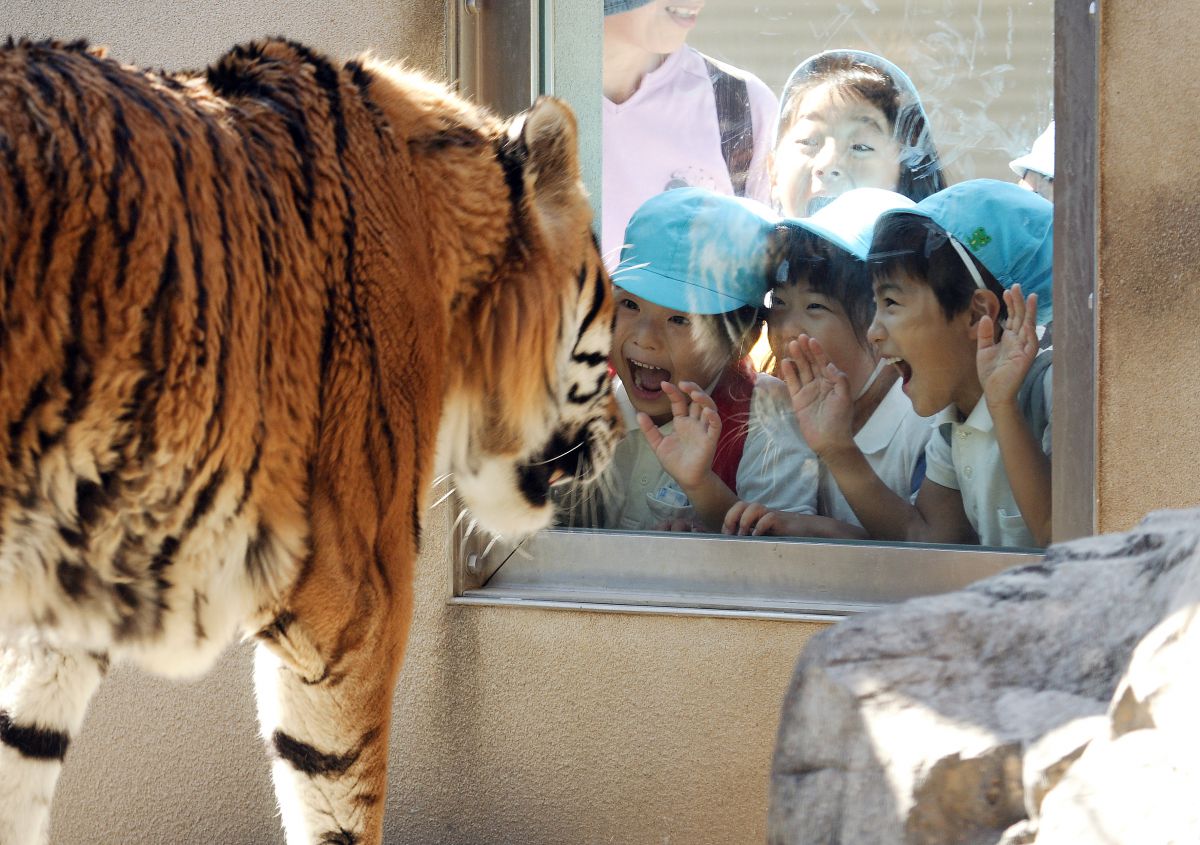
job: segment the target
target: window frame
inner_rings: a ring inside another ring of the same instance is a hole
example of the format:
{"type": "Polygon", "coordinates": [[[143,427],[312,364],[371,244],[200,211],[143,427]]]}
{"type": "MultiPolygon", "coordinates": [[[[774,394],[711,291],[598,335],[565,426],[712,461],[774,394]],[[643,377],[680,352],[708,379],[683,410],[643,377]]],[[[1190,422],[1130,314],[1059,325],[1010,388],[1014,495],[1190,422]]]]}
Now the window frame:
{"type": "MultiPolygon", "coordinates": [[[[829,621],[891,602],[955,589],[1011,566],[1038,561],[1038,550],[818,540],[807,538],[737,538],[717,536],[552,528],[516,548],[467,529],[469,519],[457,519],[452,533],[453,603],[651,613],[829,621]]],[[[1056,158],[1054,237],[1055,364],[1053,373],[1052,494],[1054,543],[1096,533],[1096,342],[1097,200],[1098,4],[1055,0],[1054,19],[1056,158]]],[[[578,112],[585,178],[599,204],[599,95],[593,74],[590,89],[579,83],[579,64],[591,61],[598,75],[598,45],[590,56],[580,56],[587,22],[599,27],[602,16],[594,0],[507,0],[502,4],[485,4],[483,0],[451,0],[455,74],[463,91],[508,113],[521,109],[523,96],[552,91],[570,100],[578,112]],[[541,44],[528,63],[517,61],[506,78],[511,88],[500,96],[483,70],[512,55],[512,32],[529,33],[524,45],[541,44]]]]}

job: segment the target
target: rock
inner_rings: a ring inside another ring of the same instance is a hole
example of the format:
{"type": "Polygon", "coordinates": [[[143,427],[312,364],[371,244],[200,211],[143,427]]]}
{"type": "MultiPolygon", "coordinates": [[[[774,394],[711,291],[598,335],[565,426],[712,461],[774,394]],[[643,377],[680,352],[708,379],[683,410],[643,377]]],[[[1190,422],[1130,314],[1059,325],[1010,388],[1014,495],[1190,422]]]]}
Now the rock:
{"type": "MultiPolygon", "coordinates": [[[[1154,766],[1165,765],[1167,748],[1197,748],[1189,724],[1200,705],[1200,623],[1193,623],[1200,596],[1200,511],[1154,513],[1131,533],[1086,539],[1050,548],[1042,562],[1003,573],[956,593],[915,600],[845,621],[814,638],[801,656],[784,704],[773,767],[768,839],[774,843],[946,843],[1151,842],[1172,840],[1049,839],[1067,823],[1058,794],[1099,796],[1120,782],[1120,773],[1098,774],[1117,759],[1130,766],[1138,753],[1156,749],[1154,766]],[[1176,738],[1157,745],[1125,738],[1164,732],[1169,722],[1176,738]]],[[[1172,758],[1170,771],[1158,775],[1164,795],[1175,778],[1191,771],[1172,758]]],[[[1114,793],[1107,802],[1108,813],[1125,801],[1114,793]]]]}
{"type": "Polygon", "coordinates": [[[1024,798],[1025,808],[1031,819],[1038,818],[1044,797],[1060,780],[1073,763],[1095,739],[1106,736],[1109,730],[1109,722],[1102,714],[1072,720],[1049,730],[1026,746],[1024,753],[1022,778],[1025,790],[1024,798]]]}

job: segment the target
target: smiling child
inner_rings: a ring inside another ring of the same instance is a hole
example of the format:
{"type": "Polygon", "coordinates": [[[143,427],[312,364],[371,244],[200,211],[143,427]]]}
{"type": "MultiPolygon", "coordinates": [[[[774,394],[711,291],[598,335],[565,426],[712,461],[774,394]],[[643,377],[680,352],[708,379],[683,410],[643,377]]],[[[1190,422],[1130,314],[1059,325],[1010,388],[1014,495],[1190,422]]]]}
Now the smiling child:
{"type": "Polygon", "coordinates": [[[888,60],[868,52],[853,50],[832,50],[812,56],[794,70],[784,87],[778,125],[778,139],[771,158],[772,193],[776,206],[787,217],[806,217],[848,189],[867,187],[888,189],[918,201],[946,186],[939,159],[931,137],[928,122],[916,90],[908,76],[888,60]]]}
{"type": "Polygon", "coordinates": [[[908,209],[888,212],[876,223],[871,249],[876,313],[867,335],[898,375],[917,415],[932,416],[935,429],[926,450],[926,476],[913,505],[887,487],[870,467],[835,409],[850,391],[846,375],[831,364],[818,345],[794,343],[789,347],[798,367],[785,370],[798,421],[868,533],[875,538],[1027,547],[1047,545],[1050,535],[1051,353],[1039,353],[1035,325],[1051,318],[1052,204],[1014,184],[982,179],[956,184],[908,209]]]}
{"type": "MultiPolygon", "coordinates": [[[[903,392],[896,369],[885,364],[866,335],[874,314],[871,277],[866,260],[876,219],[886,212],[913,208],[916,203],[896,193],[878,188],[858,188],[841,195],[809,218],[784,218],[777,234],[778,267],[769,296],[767,327],[771,350],[777,360],[784,360],[790,342],[800,339],[816,345],[845,376],[849,390],[838,409],[855,442],[872,468],[892,491],[907,498],[923,480],[925,447],[930,435],[930,424],[916,415],[903,392]]],[[[821,467],[817,517],[774,511],[757,502],[740,501],[726,516],[724,530],[728,533],[862,538],[866,535],[826,466],[821,467]]]]}
{"type": "Polygon", "coordinates": [[[602,483],[604,515],[592,524],[629,529],[688,526],[717,532],[728,509],[742,496],[781,510],[815,514],[818,463],[798,431],[784,384],[771,376],[753,373],[744,357],[761,327],[769,242],[776,220],[763,204],[692,188],[672,190],[647,200],[629,222],[621,269],[614,275],[617,306],[611,361],[620,380],[615,393],[627,417],[628,430],[602,483]]]}

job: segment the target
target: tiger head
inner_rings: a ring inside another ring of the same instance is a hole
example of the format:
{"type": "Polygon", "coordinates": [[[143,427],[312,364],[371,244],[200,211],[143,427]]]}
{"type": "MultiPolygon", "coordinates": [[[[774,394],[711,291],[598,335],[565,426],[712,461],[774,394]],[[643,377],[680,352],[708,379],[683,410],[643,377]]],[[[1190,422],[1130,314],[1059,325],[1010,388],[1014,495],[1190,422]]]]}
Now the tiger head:
{"type": "Polygon", "coordinates": [[[436,188],[425,204],[449,223],[437,231],[438,265],[453,267],[458,282],[450,298],[444,407],[439,436],[439,473],[448,473],[460,498],[482,526],[498,534],[522,536],[548,526],[554,517],[554,485],[590,481],[608,462],[624,427],[611,393],[608,366],[614,309],[610,284],[591,228],[592,212],[580,175],[575,118],[563,102],[543,97],[529,111],[505,123],[456,98],[418,111],[420,115],[441,114],[438,124],[408,143],[417,168],[436,188]]]}

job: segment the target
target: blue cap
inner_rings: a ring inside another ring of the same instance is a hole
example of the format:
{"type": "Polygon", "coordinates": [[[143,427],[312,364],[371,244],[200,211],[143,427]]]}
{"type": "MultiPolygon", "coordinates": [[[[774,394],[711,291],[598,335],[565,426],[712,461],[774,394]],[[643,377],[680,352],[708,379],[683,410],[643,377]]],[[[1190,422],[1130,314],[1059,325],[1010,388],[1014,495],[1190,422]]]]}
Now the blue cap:
{"type": "Polygon", "coordinates": [[[1020,283],[1024,295],[1038,293],[1038,324],[1044,324],[1052,320],[1053,220],[1053,204],[1040,196],[1013,183],[989,179],[977,179],[954,184],[920,201],[913,210],[889,212],[918,214],[931,219],[968,249],[1006,289],[1020,283]]]}
{"type": "MultiPolygon", "coordinates": [[[[914,147],[927,151],[932,149],[932,142],[928,135],[928,121],[916,87],[906,73],[891,61],[874,53],[853,49],[832,49],[810,56],[795,68],[789,76],[782,90],[779,115],[782,116],[797,88],[810,79],[820,74],[819,68],[838,61],[846,61],[871,67],[891,78],[898,95],[898,111],[896,121],[897,127],[908,122],[901,120],[901,116],[910,111],[918,113],[925,121],[926,131],[922,137],[913,141],[914,147]]],[[[781,135],[789,128],[781,122],[776,130],[781,135]]]]}
{"type": "Polygon", "coordinates": [[[860,260],[865,261],[869,252],[876,219],[889,211],[914,209],[917,204],[912,200],[896,192],[878,188],[857,188],[842,194],[807,218],[786,218],[781,222],[784,226],[804,229],[830,242],[853,255],[860,260]]]}
{"type": "Polygon", "coordinates": [[[762,305],[767,288],[766,267],[769,239],[779,219],[767,206],[752,200],[715,193],[706,189],[688,187],[671,190],[650,198],[637,209],[626,228],[621,263],[613,275],[613,284],[643,299],[666,308],[694,314],[716,314],[732,311],[747,305],[762,305]]]}
{"type": "Polygon", "coordinates": [[[647,4],[651,0],[604,0],[604,16],[616,14],[633,10],[647,4]]]}

